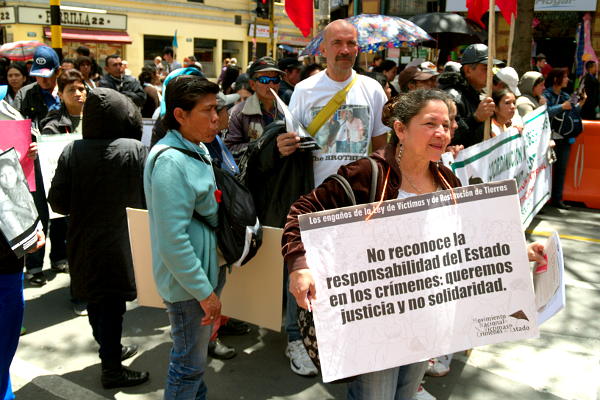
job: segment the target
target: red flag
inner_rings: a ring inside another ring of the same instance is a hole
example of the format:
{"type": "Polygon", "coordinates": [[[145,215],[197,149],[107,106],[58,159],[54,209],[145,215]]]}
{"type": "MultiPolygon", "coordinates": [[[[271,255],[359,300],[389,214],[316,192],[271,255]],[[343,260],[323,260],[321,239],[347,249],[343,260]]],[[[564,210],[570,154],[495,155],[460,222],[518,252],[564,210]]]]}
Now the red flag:
{"type": "Polygon", "coordinates": [[[489,7],[489,0],[466,0],[466,6],[468,10],[467,18],[478,24],[482,27],[486,28],[481,20],[482,16],[486,13],[489,7]]]}
{"type": "Polygon", "coordinates": [[[285,10],[290,19],[299,30],[300,30],[304,37],[307,37],[311,32],[313,25],[313,0],[297,0],[291,1],[289,0],[285,2],[285,10]]]}
{"type": "MultiPolygon", "coordinates": [[[[489,0],[466,0],[466,4],[468,11],[467,18],[479,24],[480,26],[485,27],[481,20],[482,16],[489,10],[489,0]]],[[[504,18],[510,26],[511,22],[511,15],[514,14],[516,18],[517,10],[517,0],[496,0],[496,4],[504,18]]]]}

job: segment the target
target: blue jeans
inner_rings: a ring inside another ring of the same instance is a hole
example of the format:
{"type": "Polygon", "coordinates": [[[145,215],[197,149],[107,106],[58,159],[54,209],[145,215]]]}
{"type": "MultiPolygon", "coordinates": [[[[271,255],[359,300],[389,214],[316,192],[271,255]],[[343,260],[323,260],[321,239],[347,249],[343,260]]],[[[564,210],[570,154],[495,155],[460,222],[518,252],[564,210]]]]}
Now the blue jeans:
{"type": "Polygon", "coordinates": [[[402,366],[380,371],[360,375],[353,381],[348,384],[347,400],[412,400],[424,375],[427,365],[427,361],[402,366]]]}
{"type": "Polygon", "coordinates": [[[197,300],[193,299],[185,301],[170,303],[165,301],[171,328],[171,335],[173,342],[169,363],[167,379],[164,395],[164,400],[206,400],[207,388],[203,380],[206,365],[208,344],[211,333],[211,325],[202,326],[200,323],[205,314],[197,300]]]}
{"type": "Polygon", "coordinates": [[[289,291],[289,275],[287,269],[287,267],[284,263],[284,297],[286,305],[285,319],[284,323],[286,332],[288,336],[288,343],[297,340],[302,339],[297,321],[298,317],[298,306],[296,302],[295,298],[289,291]]]}
{"type": "Polygon", "coordinates": [[[13,358],[17,349],[24,310],[23,285],[23,272],[14,274],[0,274],[0,319],[2,328],[0,330],[0,400],[10,400],[14,399],[9,376],[9,368],[13,358]]]}
{"type": "MultiPolygon", "coordinates": [[[[206,368],[208,344],[212,333],[212,324],[204,326],[200,323],[205,314],[199,302],[195,299],[173,303],[165,302],[170,323],[173,344],[170,356],[167,380],[164,395],[164,400],[206,400],[207,387],[203,380],[203,376],[206,368]]],[[[223,267],[219,271],[218,282],[215,291],[219,296],[226,282],[227,268],[223,267]]]]}

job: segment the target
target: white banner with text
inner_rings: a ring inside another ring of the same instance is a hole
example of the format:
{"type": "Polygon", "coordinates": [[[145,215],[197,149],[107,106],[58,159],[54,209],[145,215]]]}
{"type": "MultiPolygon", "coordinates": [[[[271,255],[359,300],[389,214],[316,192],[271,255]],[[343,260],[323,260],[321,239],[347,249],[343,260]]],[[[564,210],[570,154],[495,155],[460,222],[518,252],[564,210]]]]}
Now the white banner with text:
{"type": "Polygon", "coordinates": [[[445,165],[452,169],[456,176],[466,185],[510,179],[516,179],[521,209],[521,218],[523,227],[527,227],[533,218],[550,198],[551,178],[551,165],[548,159],[548,147],[551,135],[550,125],[545,105],[529,113],[523,118],[524,128],[521,134],[512,134],[506,132],[488,140],[460,151],[454,160],[449,153],[445,153],[442,158],[445,165]]]}
{"type": "Polygon", "coordinates": [[[488,183],[384,202],[377,209],[373,203],[303,215],[299,217],[302,240],[306,249],[307,261],[315,279],[317,300],[313,303],[315,326],[323,377],[326,382],[403,365],[487,344],[534,337],[538,335],[536,306],[524,235],[521,226],[517,189],[514,180],[488,183]]]}

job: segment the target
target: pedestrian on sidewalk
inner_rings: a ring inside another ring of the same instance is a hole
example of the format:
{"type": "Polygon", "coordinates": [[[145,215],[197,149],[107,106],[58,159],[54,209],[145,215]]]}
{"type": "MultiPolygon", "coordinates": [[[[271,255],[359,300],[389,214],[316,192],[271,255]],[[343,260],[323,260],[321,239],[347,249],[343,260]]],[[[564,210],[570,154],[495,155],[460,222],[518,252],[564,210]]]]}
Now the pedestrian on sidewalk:
{"type": "Polygon", "coordinates": [[[144,173],[144,186],[149,213],[153,260],[153,273],[159,293],[166,305],[170,323],[173,343],[169,363],[164,400],[192,399],[201,400],[206,398],[207,388],[203,378],[206,367],[207,351],[212,325],[220,316],[221,304],[218,297],[219,283],[224,283],[226,268],[218,268],[216,235],[210,224],[217,225],[218,193],[212,167],[198,158],[211,159],[205,143],[213,142],[219,131],[219,117],[217,111],[218,85],[196,75],[179,75],[170,80],[165,91],[166,112],[162,123],[169,131],[151,150],[144,173]]]}
{"type": "Polygon", "coordinates": [[[136,299],[136,291],[125,207],[144,208],[142,173],[147,151],[140,141],[142,133],[141,115],[137,106],[123,94],[108,88],[97,88],[88,94],[84,107],[82,139],[68,144],[60,156],[48,197],[52,210],[65,215],[69,215],[68,248],[72,293],[75,298],[88,302],[88,317],[94,337],[100,347],[99,354],[102,364],[101,382],[104,388],[111,388],[138,385],[148,380],[149,373],[134,371],[122,366],[121,361],[137,353],[136,346],[122,346],[121,340],[123,316],[126,310],[126,302],[136,299]]]}

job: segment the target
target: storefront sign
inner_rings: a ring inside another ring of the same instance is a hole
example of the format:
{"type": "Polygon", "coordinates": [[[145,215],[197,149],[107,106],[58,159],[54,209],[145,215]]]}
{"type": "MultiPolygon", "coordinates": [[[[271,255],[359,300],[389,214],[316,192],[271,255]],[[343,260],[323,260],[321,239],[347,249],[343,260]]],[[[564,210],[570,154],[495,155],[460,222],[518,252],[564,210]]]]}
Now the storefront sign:
{"type": "MultiPolygon", "coordinates": [[[[97,28],[116,29],[123,30],[127,29],[127,15],[94,13],[86,12],[65,10],[61,10],[61,25],[66,26],[89,28],[97,28]]],[[[49,8],[18,7],[18,19],[20,23],[29,24],[46,25],[50,25],[50,12],[49,8]]]]}
{"type": "Polygon", "coordinates": [[[282,44],[285,44],[293,46],[300,46],[304,47],[310,43],[310,39],[309,38],[305,38],[301,36],[296,36],[285,34],[281,34],[279,35],[278,36],[278,42],[282,44]]]}
{"type": "MultiPolygon", "coordinates": [[[[256,28],[256,37],[262,37],[269,38],[271,37],[270,32],[270,27],[266,25],[257,25],[256,28]]],[[[249,27],[248,36],[253,37],[254,37],[254,24],[250,24],[249,27]]],[[[274,33],[276,39],[278,35],[278,29],[276,25],[274,28],[274,33]]]]}
{"type": "Polygon", "coordinates": [[[15,11],[14,7],[0,7],[0,24],[8,24],[15,23],[16,21],[15,15],[15,11]]]}
{"type": "Polygon", "coordinates": [[[464,187],[375,204],[367,204],[301,215],[299,219],[302,239],[306,250],[306,260],[315,282],[316,299],[313,303],[315,327],[324,382],[390,368],[478,346],[538,336],[537,311],[521,222],[515,181],[511,180],[464,187]]]}
{"type": "MultiPolygon", "coordinates": [[[[544,11],[595,11],[597,0],[535,0],[535,11],[539,12],[544,11]]],[[[446,0],[446,12],[466,12],[467,10],[465,0],[446,0]]]]}

